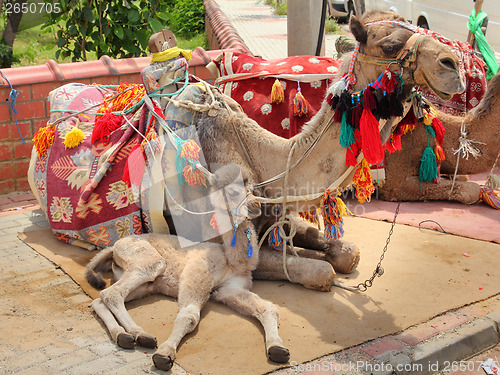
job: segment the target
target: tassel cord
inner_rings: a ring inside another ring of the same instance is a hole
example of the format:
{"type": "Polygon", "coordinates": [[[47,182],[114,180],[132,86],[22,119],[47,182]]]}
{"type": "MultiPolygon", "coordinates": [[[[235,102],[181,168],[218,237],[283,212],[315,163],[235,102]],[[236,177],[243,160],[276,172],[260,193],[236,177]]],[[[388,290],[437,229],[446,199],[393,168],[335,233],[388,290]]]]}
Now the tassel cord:
{"type": "Polygon", "coordinates": [[[20,131],[17,119],[17,105],[16,100],[19,94],[19,91],[14,89],[12,85],[8,79],[0,69],[0,73],[7,83],[9,84],[10,88],[9,96],[7,100],[10,104],[11,109],[14,116],[14,118],[17,130],[23,144],[27,144],[20,131]]]}

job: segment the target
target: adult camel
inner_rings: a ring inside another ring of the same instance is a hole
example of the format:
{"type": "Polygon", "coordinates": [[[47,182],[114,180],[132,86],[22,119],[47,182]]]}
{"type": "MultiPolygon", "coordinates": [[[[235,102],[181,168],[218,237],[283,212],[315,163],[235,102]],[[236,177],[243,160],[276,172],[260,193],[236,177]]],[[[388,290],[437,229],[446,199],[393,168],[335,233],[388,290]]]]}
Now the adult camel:
{"type": "MultiPolygon", "coordinates": [[[[256,188],[254,194],[267,198],[275,198],[284,196],[308,195],[310,199],[288,200],[287,212],[309,211],[318,207],[322,196],[329,187],[344,188],[350,185],[356,168],[346,166],[346,149],[339,146],[340,123],[333,122],[334,111],[326,99],[319,111],[302,129],[300,133],[289,139],[284,139],[271,133],[239,111],[237,103],[214,91],[215,100],[227,103],[228,110],[222,109],[214,118],[205,113],[198,114],[195,124],[207,163],[237,163],[244,171],[244,175],[250,176],[246,182],[256,188]],[[263,186],[258,185],[283,173],[287,168],[287,163],[294,166],[305,153],[306,157],[287,174],[287,189],[283,189],[283,180],[279,179],[263,186]]],[[[396,57],[400,51],[408,48],[407,43],[415,33],[411,26],[403,17],[391,12],[374,11],[366,14],[362,19],[352,17],[350,23],[351,31],[360,45],[356,58],[347,59],[341,67],[339,75],[350,72],[357,78],[351,88],[353,92],[362,90],[377,79],[388,67],[389,63],[379,65],[380,58],[389,61],[391,69],[398,70],[396,57]]],[[[415,85],[432,90],[443,99],[448,99],[455,93],[463,91],[463,84],[460,77],[457,58],[449,49],[429,36],[421,35],[412,60],[404,64],[401,103],[407,99],[415,85]]],[[[297,219],[290,218],[296,229],[294,244],[309,250],[322,250],[324,254],[314,256],[329,261],[337,272],[350,272],[359,262],[359,251],[355,245],[342,240],[326,241],[319,230],[297,219]]],[[[286,261],[290,281],[300,283],[308,287],[321,290],[328,290],[335,273],[320,260],[289,256],[286,261]]],[[[270,279],[286,279],[281,253],[264,245],[254,277],[270,279]]],[[[261,216],[256,222],[257,232],[264,233],[275,220],[274,216],[261,216]]],[[[396,117],[388,120],[387,124],[396,124],[400,118],[396,117]]],[[[332,86],[326,96],[332,94],[332,86]]]]}
{"type": "MultiPolygon", "coordinates": [[[[454,116],[437,110],[438,116],[447,131],[442,145],[446,155],[446,160],[441,163],[440,173],[451,176],[455,174],[457,159],[461,154],[452,152],[460,148],[459,139],[463,137],[462,130],[466,131],[465,138],[477,142],[475,146],[482,152],[479,157],[460,158],[457,171],[460,175],[490,171],[500,150],[499,138],[500,134],[500,108],[498,108],[498,95],[500,95],[500,75],[491,79],[484,97],[479,104],[464,117],[454,116]]],[[[453,178],[442,178],[438,184],[432,182],[422,183],[418,180],[420,157],[427,146],[427,136],[424,127],[417,127],[411,134],[402,137],[403,151],[386,155],[385,171],[386,175],[386,182],[379,189],[379,197],[384,200],[392,201],[403,200],[453,200],[468,204],[472,204],[479,200],[481,187],[475,183],[461,180],[457,180],[453,184],[453,178]],[[401,189],[403,179],[406,175],[411,176],[405,181],[404,189],[401,189]]]]}

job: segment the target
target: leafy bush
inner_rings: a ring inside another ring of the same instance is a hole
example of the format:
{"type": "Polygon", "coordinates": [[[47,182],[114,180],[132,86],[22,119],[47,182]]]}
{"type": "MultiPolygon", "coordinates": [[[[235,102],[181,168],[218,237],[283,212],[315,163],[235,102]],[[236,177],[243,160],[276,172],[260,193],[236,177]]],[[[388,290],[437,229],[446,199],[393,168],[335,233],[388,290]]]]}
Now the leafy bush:
{"type": "Polygon", "coordinates": [[[71,57],[73,61],[87,60],[87,52],[96,51],[98,58],[105,54],[115,58],[145,56],[149,54],[148,43],[150,36],[166,26],[176,34],[185,35],[193,35],[204,30],[204,9],[202,0],[141,0],[129,1],[109,0],[105,1],[89,0],[58,0],[63,12],[50,14],[50,19],[45,23],[44,27],[55,25],[60,28],[57,32],[57,47],[56,58],[71,57]]]}
{"type": "Polygon", "coordinates": [[[176,35],[187,38],[192,37],[200,33],[204,32],[205,20],[204,18],[205,12],[203,0],[177,0],[169,10],[169,14],[168,15],[164,13],[159,15],[163,20],[167,22],[169,29],[176,35]]]}
{"type": "Polygon", "coordinates": [[[9,68],[11,67],[13,63],[19,62],[19,59],[13,54],[12,47],[8,46],[5,41],[5,39],[1,38],[0,41],[0,68],[9,68]]]}

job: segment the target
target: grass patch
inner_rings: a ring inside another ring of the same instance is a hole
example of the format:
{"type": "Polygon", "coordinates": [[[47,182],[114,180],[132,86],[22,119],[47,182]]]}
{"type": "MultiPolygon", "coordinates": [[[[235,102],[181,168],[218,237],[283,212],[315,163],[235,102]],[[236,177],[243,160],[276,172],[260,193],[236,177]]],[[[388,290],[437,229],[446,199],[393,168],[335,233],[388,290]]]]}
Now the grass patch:
{"type": "Polygon", "coordinates": [[[263,4],[270,6],[274,8],[274,13],[281,16],[283,15],[287,15],[287,1],[285,0],[265,0],[263,4]]]}
{"type": "Polygon", "coordinates": [[[336,19],[327,19],[325,23],[325,33],[328,34],[343,34],[344,32],[343,28],[339,25],[336,19]]]}
{"type": "MultiPolygon", "coordinates": [[[[40,26],[36,26],[17,33],[13,48],[14,56],[21,60],[13,65],[13,67],[40,65],[44,64],[48,59],[53,59],[60,63],[68,63],[72,62],[70,57],[64,59],[62,58],[56,59],[55,54],[58,48],[57,45],[56,27],[47,28],[42,30],[40,26]]],[[[200,46],[206,49],[208,46],[208,41],[205,34],[199,34],[190,39],[177,38],[178,46],[184,49],[193,49],[200,46]]],[[[87,60],[97,60],[97,52],[87,52],[87,60]]]]}

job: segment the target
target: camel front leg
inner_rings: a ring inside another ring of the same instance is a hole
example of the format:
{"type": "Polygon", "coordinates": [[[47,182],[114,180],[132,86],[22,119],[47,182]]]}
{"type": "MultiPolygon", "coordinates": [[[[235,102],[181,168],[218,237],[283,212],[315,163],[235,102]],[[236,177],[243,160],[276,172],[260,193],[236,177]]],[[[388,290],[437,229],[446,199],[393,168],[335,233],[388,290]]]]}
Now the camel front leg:
{"type": "Polygon", "coordinates": [[[269,359],[274,362],[281,363],[287,363],[290,357],[288,349],[284,347],[283,342],[278,333],[278,327],[279,315],[277,307],[270,302],[264,300],[246,287],[250,282],[248,278],[244,277],[230,279],[228,283],[223,285],[213,293],[214,299],[225,304],[243,315],[251,316],[259,320],[264,329],[265,335],[266,352],[269,359]]]}
{"type": "Polygon", "coordinates": [[[329,262],[333,267],[336,272],[345,274],[353,271],[359,263],[360,257],[360,251],[356,244],[342,239],[327,241],[324,238],[324,234],[313,225],[299,218],[294,218],[296,233],[293,240],[295,246],[304,248],[304,250],[297,249],[297,252],[300,257],[316,259],[329,262]]]}
{"type": "MultiPolygon", "coordinates": [[[[322,291],[329,291],[335,276],[335,272],[331,264],[322,260],[298,257],[287,255],[286,260],[287,271],[291,282],[301,284],[307,288],[322,291]]],[[[254,279],[269,280],[287,280],[283,265],[282,252],[267,246],[263,246],[260,250],[259,255],[259,261],[257,269],[252,272],[254,279]]]]}
{"type": "Polygon", "coordinates": [[[156,367],[167,372],[172,368],[176,355],[179,344],[185,335],[193,331],[199,323],[201,310],[204,305],[209,299],[213,284],[213,280],[208,270],[207,266],[201,261],[196,264],[188,264],[181,274],[180,278],[178,300],[179,310],[171,333],[167,340],[161,345],[153,356],[153,361],[156,367]]]}

